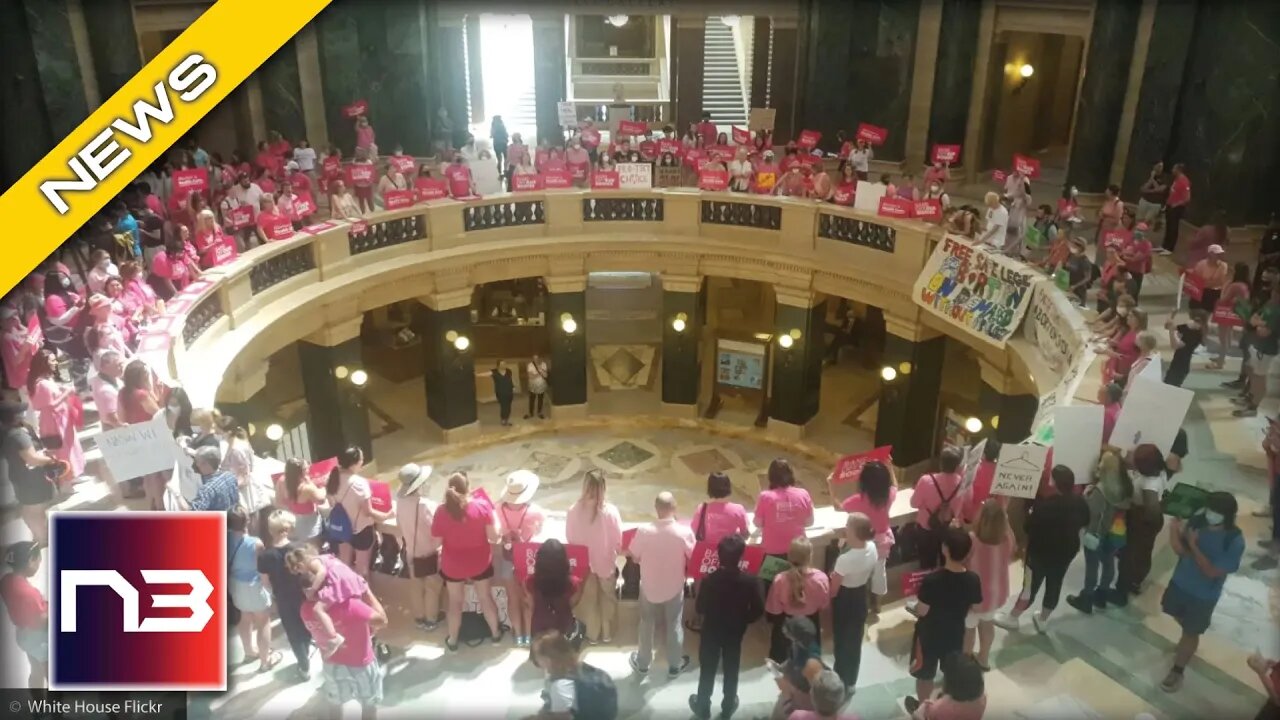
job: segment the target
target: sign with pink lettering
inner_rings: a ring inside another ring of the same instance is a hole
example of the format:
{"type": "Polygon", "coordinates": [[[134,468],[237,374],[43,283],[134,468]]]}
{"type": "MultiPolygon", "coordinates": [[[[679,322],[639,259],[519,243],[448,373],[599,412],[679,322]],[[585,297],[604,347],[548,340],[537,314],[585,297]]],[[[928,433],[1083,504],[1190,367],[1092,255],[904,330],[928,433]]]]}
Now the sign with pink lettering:
{"type": "MultiPolygon", "coordinates": [[[[703,541],[696,544],[686,567],[686,576],[699,580],[719,568],[719,558],[716,544],[703,541]]],[[[741,571],[750,575],[754,575],[758,573],[765,556],[762,548],[758,545],[748,545],[739,564],[741,571]]]]}
{"type": "Polygon", "coordinates": [[[867,123],[860,123],[857,129],[855,137],[865,141],[873,145],[878,145],[882,144],[887,140],[888,130],[885,128],[867,123]]]}
{"type": "MultiPolygon", "coordinates": [[[[542,544],[542,542],[512,543],[512,551],[514,572],[517,578],[522,582],[535,574],[536,560],[537,553],[542,544]]],[[[589,558],[587,546],[572,544],[565,544],[564,546],[569,562],[571,576],[580,580],[584,579],[589,571],[589,558]]]]}
{"type": "Polygon", "coordinates": [[[393,210],[400,209],[412,206],[415,201],[415,192],[412,190],[389,190],[384,193],[384,205],[386,210],[393,210]]]}
{"type": "Polygon", "coordinates": [[[209,181],[207,168],[194,168],[196,169],[176,170],[171,174],[174,189],[183,195],[193,192],[202,192],[208,189],[209,181]]]}
{"type": "Polygon", "coordinates": [[[903,219],[912,218],[914,210],[914,204],[910,199],[895,197],[883,197],[880,201],[878,208],[878,215],[888,217],[903,219]]]}
{"type": "Polygon", "coordinates": [[[617,170],[611,171],[597,171],[591,175],[591,187],[595,190],[614,190],[619,189],[619,174],[617,170]]]}
{"type": "Polygon", "coordinates": [[[932,161],[935,163],[955,163],[959,160],[961,149],[961,145],[957,144],[934,144],[932,152],[932,161]]]}

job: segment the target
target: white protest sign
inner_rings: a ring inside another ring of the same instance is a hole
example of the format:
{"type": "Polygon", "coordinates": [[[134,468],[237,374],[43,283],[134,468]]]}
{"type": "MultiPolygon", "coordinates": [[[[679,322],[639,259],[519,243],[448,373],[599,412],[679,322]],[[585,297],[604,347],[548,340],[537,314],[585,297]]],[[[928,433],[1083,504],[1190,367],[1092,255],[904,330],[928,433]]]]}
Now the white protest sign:
{"type": "Polygon", "coordinates": [[[117,482],[122,482],[151,473],[174,469],[176,442],[162,412],[151,420],[103,432],[98,435],[97,443],[112,475],[117,482]]]}
{"type": "Polygon", "coordinates": [[[967,489],[972,485],[977,469],[983,458],[988,439],[984,438],[966,450],[962,464],[962,472],[963,478],[962,489],[967,489]]]}
{"type": "Polygon", "coordinates": [[[1036,496],[1049,448],[1037,445],[1017,445],[1007,444],[1002,446],[996,468],[995,478],[990,494],[1011,497],[1017,497],[1030,499],[1036,496]]]}
{"type": "Polygon", "coordinates": [[[1088,484],[1091,480],[1100,455],[1103,430],[1104,408],[1100,405],[1071,405],[1056,407],[1053,412],[1054,434],[1053,448],[1055,465],[1063,465],[1071,469],[1074,474],[1076,484],[1088,484]]]}
{"type": "Polygon", "coordinates": [[[576,108],[575,103],[568,101],[557,101],[558,122],[561,126],[568,127],[575,127],[578,121],[576,114],[576,108]]]}
{"type": "Polygon", "coordinates": [[[1191,390],[1176,387],[1139,375],[1131,380],[1110,439],[1110,444],[1123,450],[1130,450],[1141,444],[1154,443],[1164,455],[1168,454],[1179,429],[1182,425],[1194,394],[1191,390]]]}
{"type": "Polygon", "coordinates": [[[619,163],[615,166],[619,174],[619,188],[624,190],[633,189],[650,189],[652,185],[652,166],[648,163],[619,163]]]}
{"type": "Polygon", "coordinates": [[[854,208],[872,213],[878,213],[880,202],[887,192],[887,185],[878,182],[858,181],[856,189],[854,208]]]}
{"type": "Polygon", "coordinates": [[[469,165],[477,194],[481,196],[493,195],[502,192],[502,186],[496,163],[493,159],[478,159],[470,162],[469,165]]]}
{"type": "Polygon", "coordinates": [[[1138,373],[1137,377],[1147,378],[1157,382],[1162,382],[1163,377],[1161,356],[1158,354],[1154,354],[1138,373]]]}

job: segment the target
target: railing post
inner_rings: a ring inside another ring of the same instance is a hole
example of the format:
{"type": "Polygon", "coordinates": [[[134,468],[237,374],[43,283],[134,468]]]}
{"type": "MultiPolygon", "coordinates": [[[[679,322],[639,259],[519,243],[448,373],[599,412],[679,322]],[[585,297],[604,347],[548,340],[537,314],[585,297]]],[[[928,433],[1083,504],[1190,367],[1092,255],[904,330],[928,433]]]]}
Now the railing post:
{"type": "Polygon", "coordinates": [[[585,192],[561,191],[545,192],[545,204],[546,222],[548,234],[557,235],[573,235],[582,234],[583,224],[581,205],[585,192]]]}

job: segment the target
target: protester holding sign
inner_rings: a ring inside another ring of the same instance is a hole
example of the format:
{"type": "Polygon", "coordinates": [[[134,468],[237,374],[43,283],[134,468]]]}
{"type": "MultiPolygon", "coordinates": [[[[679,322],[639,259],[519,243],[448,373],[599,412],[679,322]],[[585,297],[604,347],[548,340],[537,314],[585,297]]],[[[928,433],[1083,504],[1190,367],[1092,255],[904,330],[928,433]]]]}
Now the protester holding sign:
{"type": "Polygon", "coordinates": [[[372,212],[376,209],[374,202],[374,188],[376,171],[370,154],[366,151],[357,149],[353,163],[347,169],[347,178],[353,190],[356,199],[362,212],[372,212]]]}
{"type": "MultiPolygon", "coordinates": [[[[865,515],[871,524],[877,556],[876,572],[872,588],[883,589],[870,599],[870,614],[875,615],[879,610],[879,596],[887,589],[886,564],[896,540],[890,522],[890,511],[897,495],[896,481],[890,467],[886,462],[872,460],[863,465],[858,478],[859,490],[841,503],[840,508],[846,512],[865,515]]],[[[831,493],[835,498],[834,488],[831,493]]]]}
{"type": "Polygon", "coordinates": [[[707,720],[711,715],[710,705],[718,665],[722,667],[724,680],[721,716],[726,718],[732,715],[739,705],[737,692],[742,640],[748,627],[763,615],[764,609],[759,582],[755,577],[741,571],[739,565],[745,549],[744,539],[734,533],[721,537],[717,544],[718,567],[703,578],[696,602],[696,612],[706,619],[701,630],[699,649],[700,672],[697,692],[689,698],[690,709],[698,720],[707,720]]]}
{"type": "Polygon", "coordinates": [[[677,523],[675,518],[676,506],[674,496],[665,491],[658,494],[655,500],[656,522],[639,528],[627,552],[640,566],[640,603],[639,648],[628,657],[631,668],[639,674],[646,674],[653,656],[653,642],[658,623],[665,624],[665,647],[669,678],[675,678],[688,667],[690,660],[683,652],[683,623],[685,568],[695,544],[693,533],[687,526],[677,523]]]}
{"type": "Polygon", "coordinates": [[[606,500],[607,483],[604,473],[597,468],[585,473],[580,497],[569,509],[566,519],[566,539],[569,543],[585,546],[588,550],[590,569],[583,582],[582,591],[576,610],[585,627],[587,642],[608,643],[612,641],[617,609],[617,573],[616,560],[621,551],[622,539],[620,515],[616,506],[606,500]]]}
{"type": "Polygon", "coordinates": [[[860,137],[856,141],[855,145],[848,155],[848,164],[852,166],[858,180],[866,182],[869,178],[869,166],[871,161],[874,157],[874,151],[866,140],[860,137]]]}

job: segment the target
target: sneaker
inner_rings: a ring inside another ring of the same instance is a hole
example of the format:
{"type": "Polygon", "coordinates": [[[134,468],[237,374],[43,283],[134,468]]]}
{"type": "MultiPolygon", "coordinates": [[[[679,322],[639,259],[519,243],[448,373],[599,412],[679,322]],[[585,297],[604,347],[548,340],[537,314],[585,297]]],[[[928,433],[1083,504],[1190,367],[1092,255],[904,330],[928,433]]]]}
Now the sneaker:
{"type": "Polygon", "coordinates": [[[638,674],[644,675],[648,673],[648,668],[643,668],[639,665],[638,658],[638,653],[632,652],[628,657],[628,662],[632,670],[638,674]]]}
{"type": "Polygon", "coordinates": [[[1161,689],[1170,693],[1175,692],[1180,689],[1183,683],[1183,673],[1175,669],[1171,669],[1160,684],[1161,689]]]}
{"type": "Polygon", "coordinates": [[[993,621],[996,626],[1009,631],[1015,631],[1019,629],[1020,625],[1020,617],[1009,614],[999,614],[993,621]]]}
{"type": "Polygon", "coordinates": [[[685,654],[682,658],[679,666],[670,668],[668,672],[668,678],[673,679],[677,677],[689,667],[691,661],[689,656],[685,654]]]}
{"type": "Polygon", "coordinates": [[[1106,594],[1099,592],[1094,594],[1093,599],[1094,608],[1100,610],[1105,610],[1108,605],[1108,600],[1106,594]]]}
{"type": "Polygon", "coordinates": [[[431,632],[439,628],[440,623],[437,621],[430,620],[426,618],[420,618],[415,621],[415,626],[419,629],[425,632],[431,632]]]}
{"type": "Polygon", "coordinates": [[[711,713],[709,703],[704,704],[699,701],[697,694],[691,694],[688,699],[688,705],[693,716],[699,720],[709,720],[711,713]]]}
{"type": "Polygon", "coordinates": [[[294,681],[298,683],[305,683],[310,681],[310,673],[308,669],[303,669],[302,667],[295,665],[293,669],[294,681]]]}
{"type": "Polygon", "coordinates": [[[1257,414],[1257,408],[1243,408],[1236,410],[1231,414],[1235,417],[1255,417],[1257,414]]]}
{"type": "Polygon", "coordinates": [[[1080,595],[1070,595],[1066,597],[1067,604],[1084,614],[1092,614],[1093,610],[1093,603],[1090,597],[1082,592],[1080,595]]]}
{"type": "Polygon", "coordinates": [[[1038,614],[1032,616],[1032,623],[1037,633],[1042,634],[1046,633],[1046,629],[1048,620],[1040,615],[1038,614]]]}

